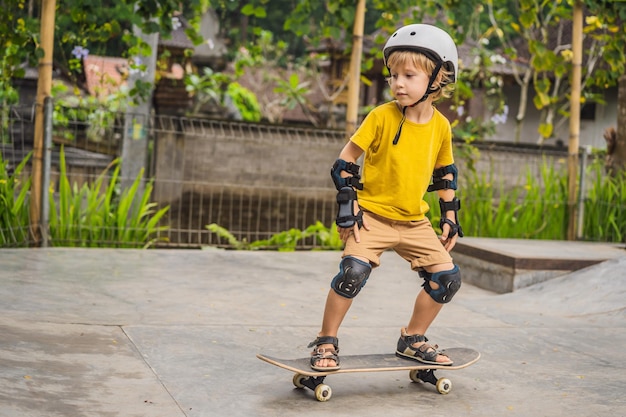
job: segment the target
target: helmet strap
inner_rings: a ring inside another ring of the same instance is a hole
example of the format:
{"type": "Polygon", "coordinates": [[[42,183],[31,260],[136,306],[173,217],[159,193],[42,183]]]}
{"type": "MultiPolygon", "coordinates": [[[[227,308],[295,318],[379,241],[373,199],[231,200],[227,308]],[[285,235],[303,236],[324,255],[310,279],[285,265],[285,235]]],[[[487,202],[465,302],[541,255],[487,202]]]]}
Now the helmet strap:
{"type": "Polygon", "coordinates": [[[411,105],[409,107],[413,107],[422,102],[426,100],[429,96],[431,94],[439,90],[442,87],[432,88],[432,86],[436,79],[438,75],[443,63],[440,61],[438,61],[435,68],[432,73],[427,87],[426,92],[422,98],[418,101],[411,105]]]}
{"type": "Polygon", "coordinates": [[[396,145],[398,142],[402,131],[402,127],[406,118],[406,112],[407,106],[404,106],[402,110],[402,118],[400,122],[399,126],[393,141],[393,145],[396,145]]]}
{"type": "Polygon", "coordinates": [[[438,61],[436,66],[432,73],[427,87],[426,92],[422,98],[418,101],[411,105],[403,107],[402,112],[402,118],[400,122],[399,126],[393,141],[393,145],[396,145],[398,142],[402,131],[402,127],[406,118],[406,111],[408,107],[413,107],[427,99],[429,95],[439,90],[442,87],[432,88],[432,86],[435,81],[442,66],[442,61],[438,61]]]}

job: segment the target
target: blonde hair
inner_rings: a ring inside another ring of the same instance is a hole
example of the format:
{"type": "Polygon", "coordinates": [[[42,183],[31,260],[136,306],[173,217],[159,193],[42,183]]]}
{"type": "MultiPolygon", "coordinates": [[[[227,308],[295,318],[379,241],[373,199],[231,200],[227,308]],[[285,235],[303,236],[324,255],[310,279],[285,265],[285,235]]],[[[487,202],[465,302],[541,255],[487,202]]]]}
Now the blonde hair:
{"type": "MultiPolygon", "coordinates": [[[[432,74],[436,67],[436,63],[423,54],[418,52],[401,50],[392,52],[387,60],[387,67],[391,68],[408,64],[412,65],[428,74],[432,74]]],[[[435,101],[451,97],[454,90],[454,73],[446,69],[442,66],[436,78],[433,83],[432,87],[441,87],[429,95],[435,101]]]]}

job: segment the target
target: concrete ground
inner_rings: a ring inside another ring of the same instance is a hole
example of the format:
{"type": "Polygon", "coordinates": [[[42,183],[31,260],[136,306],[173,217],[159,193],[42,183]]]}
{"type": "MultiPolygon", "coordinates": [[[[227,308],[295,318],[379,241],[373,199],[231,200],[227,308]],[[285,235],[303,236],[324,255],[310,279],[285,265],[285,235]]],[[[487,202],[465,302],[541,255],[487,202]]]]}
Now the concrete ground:
{"type": "MultiPolygon", "coordinates": [[[[481,361],[463,370],[437,372],[453,381],[452,393],[440,396],[431,385],[412,383],[404,371],[330,376],[325,381],[334,388],[331,401],[317,403],[312,392],[293,388],[291,373],[255,359],[258,352],[291,358],[308,355],[306,344],[316,336],[330,279],[336,274],[339,252],[243,252],[216,250],[5,249],[0,251],[0,417],[179,416],[519,416],[626,416],[626,255],[513,293],[500,295],[466,284],[440,315],[427,336],[441,347],[466,346],[481,351],[481,361]]],[[[407,323],[420,282],[400,257],[388,252],[349,312],[339,337],[343,354],[393,352],[400,328],[407,323]]]]}

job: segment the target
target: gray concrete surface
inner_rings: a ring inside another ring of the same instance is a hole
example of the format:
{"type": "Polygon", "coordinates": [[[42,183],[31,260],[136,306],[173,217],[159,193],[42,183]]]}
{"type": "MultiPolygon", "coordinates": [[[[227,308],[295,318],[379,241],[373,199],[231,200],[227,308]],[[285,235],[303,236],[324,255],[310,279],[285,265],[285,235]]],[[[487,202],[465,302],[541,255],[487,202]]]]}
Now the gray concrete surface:
{"type": "MultiPolygon", "coordinates": [[[[454,382],[451,394],[438,395],[432,386],[412,383],[404,372],[337,375],[326,379],[333,389],[333,398],[324,404],[316,401],[311,391],[294,389],[290,373],[255,359],[257,351],[290,358],[308,355],[306,344],[316,336],[330,278],[337,272],[338,252],[299,252],[295,253],[173,250],[18,249],[0,250],[0,417],[140,416],[145,417],[254,416],[569,416],[626,416],[626,293],[625,256],[502,296],[467,284],[440,315],[427,335],[442,347],[465,346],[481,350],[482,358],[476,365],[460,371],[438,372],[454,382]]],[[[389,252],[350,311],[339,336],[344,354],[393,352],[400,328],[407,322],[420,281],[403,260],[389,252]]]]}
{"type": "Polygon", "coordinates": [[[563,241],[550,240],[532,241],[521,239],[497,239],[474,237],[466,237],[459,240],[454,249],[454,261],[463,268],[463,280],[475,286],[499,293],[512,292],[536,284],[612,259],[623,257],[625,253],[625,244],[611,244],[599,242],[563,241]]]}

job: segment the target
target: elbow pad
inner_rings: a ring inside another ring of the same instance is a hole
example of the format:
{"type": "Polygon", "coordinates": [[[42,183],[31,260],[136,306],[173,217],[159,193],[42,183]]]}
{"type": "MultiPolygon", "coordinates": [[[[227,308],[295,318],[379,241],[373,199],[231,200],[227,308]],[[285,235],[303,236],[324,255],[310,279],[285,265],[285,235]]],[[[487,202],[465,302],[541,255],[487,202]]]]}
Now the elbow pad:
{"type": "Polygon", "coordinates": [[[428,192],[445,189],[450,189],[457,190],[457,179],[458,171],[455,165],[451,164],[434,170],[432,178],[433,182],[427,189],[428,192]],[[451,180],[442,178],[449,173],[453,173],[453,179],[451,180]]]}
{"type": "Polygon", "coordinates": [[[361,177],[359,173],[360,166],[354,163],[346,161],[342,159],[337,159],[331,169],[331,176],[335,185],[337,190],[339,190],[344,187],[353,187],[360,190],[363,190],[363,184],[359,182],[361,177]],[[340,172],[345,172],[350,175],[347,177],[342,177],[340,172]]]}

